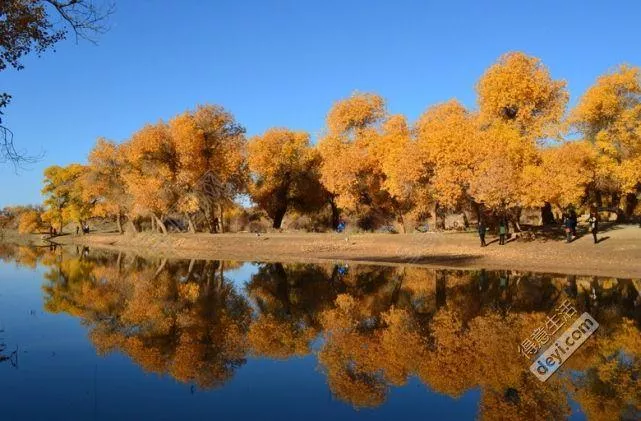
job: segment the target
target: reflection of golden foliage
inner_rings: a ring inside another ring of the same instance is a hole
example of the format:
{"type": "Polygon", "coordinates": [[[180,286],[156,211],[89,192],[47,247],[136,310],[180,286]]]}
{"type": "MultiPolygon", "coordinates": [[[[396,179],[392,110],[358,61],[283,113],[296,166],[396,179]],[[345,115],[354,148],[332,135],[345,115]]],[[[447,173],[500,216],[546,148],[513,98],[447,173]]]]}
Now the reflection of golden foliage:
{"type": "Polygon", "coordinates": [[[479,411],[482,419],[487,420],[521,420],[525,419],[532,420],[554,420],[565,419],[571,412],[567,401],[566,392],[560,382],[551,379],[546,382],[542,383],[529,373],[525,373],[518,382],[509,384],[497,389],[484,388],[481,398],[479,411]]]}
{"type": "Polygon", "coordinates": [[[315,329],[298,325],[290,321],[279,320],[272,315],[262,315],[251,324],[248,334],[248,340],[254,354],[273,358],[284,359],[294,356],[302,356],[307,355],[310,351],[309,345],[316,335],[315,329]]]}
{"type": "Polygon", "coordinates": [[[20,265],[35,269],[37,265],[39,257],[40,257],[38,252],[36,248],[24,246],[19,246],[16,258],[17,261],[20,265]]]}
{"type": "MultiPolygon", "coordinates": [[[[529,364],[516,347],[546,320],[550,297],[563,298],[564,279],[510,272],[493,273],[396,268],[350,268],[349,276],[337,279],[332,271],[307,265],[265,265],[248,286],[249,295],[257,302],[253,318],[248,302],[224,279],[223,266],[216,262],[193,263],[169,262],[154,265],[135,259],[94,258],[23,251],[16,254],[27,262],[41,261],[54,266],[44,275],[49,282],[43,285],[48,310],[78,315],[91,328],[90,337],[100,355],[119,350],[149,372],[167,374],[182,382],[192,382],[204,388],[215,387],[230,379],[249,353],[278,359],[306,355],[320,328],[325,340],[317,355],[333,395],[357,407],[372,407],[384,403],[389,386],[401,386],[413,375],[434,391],[456,397],[475,387],[481,389],[480,417],[488,419],[556,419],[568,416],[568,395],[579,403],[586,414],[594,419],[615,419],[640,407],[641,335],[635,321],[621,317],[635,311],[629,304],[599,306],[597,315],[601,328],[582,346],[553,378],[542,384],[528,372],[529,364]],[[571,370],[577,374],[572,377],[565,375],[571,370]]],[[[630,281],[592,282],[579,291],[581,297],[595,285],[604,300],[619,300],[635,288],[630,281]]]]}

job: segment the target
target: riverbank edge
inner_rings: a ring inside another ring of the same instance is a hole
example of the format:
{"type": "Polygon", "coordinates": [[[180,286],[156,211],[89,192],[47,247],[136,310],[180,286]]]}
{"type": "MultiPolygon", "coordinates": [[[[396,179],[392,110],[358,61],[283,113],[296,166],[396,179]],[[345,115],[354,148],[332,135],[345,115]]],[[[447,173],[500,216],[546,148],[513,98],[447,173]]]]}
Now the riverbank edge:
{"type": "Polygon", "coordinates": [[[266,234],[259,236],[252,234],[172,234],[166,235],[146,233],[131,235],[105,234],[97,233],[86,235],[64,235],[45,240],[40,235],[15,235],[5,238],[4,242],[27,246],[40,246],[52,243],[69,246],[83,246],[117,252],[131,253],[146,258],[154,258],[212,260],[227,260],[257,262],[316,263],[338,263],[436,268],[459,270],[515,270],[528,272],[586,276],[597,276],[621,278],[641,278],[641,258],[635,262],[618,261],[606,253],[598,259],[591,259],[589,267],[579,261],[559,256],[555,261],[542,265],[532,260],[526,251],[511,250],[511,258],[503,258],[499,255],[472,251],[468,248],[457,253],[442,244],[443,240],[447,243],[448,236],[467,236],[464,242],[475,241],[472,234],[439,234],[441,242],[430,243],[429,233],[426,241],[415,244],[406,240],[413,235],[363,234],[348,236],[336,234],[266,234]],[[397,252],[391,255],[376,248],[377,243],[384,243],[387,248],[397,247],[397,252]],[[425,252],[425,246],[430,246],[429,252],[425,252]]]}

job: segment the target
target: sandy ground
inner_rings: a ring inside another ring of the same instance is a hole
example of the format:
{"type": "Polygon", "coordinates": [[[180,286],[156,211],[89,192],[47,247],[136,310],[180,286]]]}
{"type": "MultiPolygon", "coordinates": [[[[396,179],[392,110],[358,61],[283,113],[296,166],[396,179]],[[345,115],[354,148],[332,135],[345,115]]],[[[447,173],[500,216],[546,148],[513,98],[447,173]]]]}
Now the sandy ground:
{"type": "Polygon", "coordinates": [[[480,248],[478,236],[473,233],[360,234],[273,233],[269,234],[171,234],[167,236],[145,233],[134,235],[102,234],[98,233],[81,236],[69,235],[55,238],[57,242],[133,252],[143,256],[163,256],[176,258],[257,261],[317,262],[326,261],[346,261],[374,264],[406,264],[447,268],[466,268],[505,269],[630,278],[641,278],[641,227],[634,225],[616,225],[599,234],[600,242],[594,245],[591,235],[585,233],[571,243],[567,244],[559,238],[527,241],[521,238],[510,240],[506,245],[500,246],[495,236],[488,235],[488,247],[480,248]]]}

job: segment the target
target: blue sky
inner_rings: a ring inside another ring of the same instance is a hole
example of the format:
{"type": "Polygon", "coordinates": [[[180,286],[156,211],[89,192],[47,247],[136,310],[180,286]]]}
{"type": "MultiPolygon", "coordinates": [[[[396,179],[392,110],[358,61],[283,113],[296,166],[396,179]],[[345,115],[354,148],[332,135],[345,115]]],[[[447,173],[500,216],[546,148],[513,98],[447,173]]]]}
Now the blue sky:
{"type": "Polygon", "coordinates": [[[621,63],[641,65],[641,1],[515,1],[323,0],[116,0],[117,10],[111,21],[111,30],[100,39],[99,46],[71,40],[58,44],[55,52],[26,57],[23,71],[6,70],[0,74],[0,89],[15,96],[3,119],[14,132],[19,147],[35,154],[44,152],[43,160],[16,175],[11,166],[0,166],[0,206],[40,202],[42,170],[49,165],[84,162],[98,135],[122,142],[145,123],[165,119],[203,102],[224,105],[253,136],[272,126],[284,126],[317,134],[323,129],[325,115],[332,103],[356,90],[377,92],[387,99],[390,112],[406,114],[412,121],[430,105],[455,97],[468,106],[475,107],[474,85],[483,71],[505,52],[519,50],[541,58],[555,77],[567,80],[572,104],[598,76],[621,63]]]}

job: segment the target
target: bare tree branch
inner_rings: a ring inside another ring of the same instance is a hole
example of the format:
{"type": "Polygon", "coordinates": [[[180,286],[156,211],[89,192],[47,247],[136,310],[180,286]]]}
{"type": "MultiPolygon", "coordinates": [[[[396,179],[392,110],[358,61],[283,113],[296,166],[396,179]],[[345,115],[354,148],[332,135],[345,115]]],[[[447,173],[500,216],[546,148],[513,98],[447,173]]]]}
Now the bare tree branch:
{"type": "Polygon", "coordinates": [[[77,43],[79,39],[83,39],[95,44],[97,43],[95,36],[104,34],[110,29],[107,23],[108,19],[115,11],[115,3],[109,3],[102,6],[97,6],[93,0],[68,0],[64,1],[56,0],[43,0],[51,5],[73,30],[76,38],[77,43]]]}
{"type": "Polygon", "coordinates": [[[27,155],[25,151],[17,151],[13,142],[13,132],[0,124],[0,164],[11,162],[13,165],[16,172],[20,169],[24,169],[27,165],[35,163],[42,158],[42,154],[37,156],[33,156],[27,155]]]}

